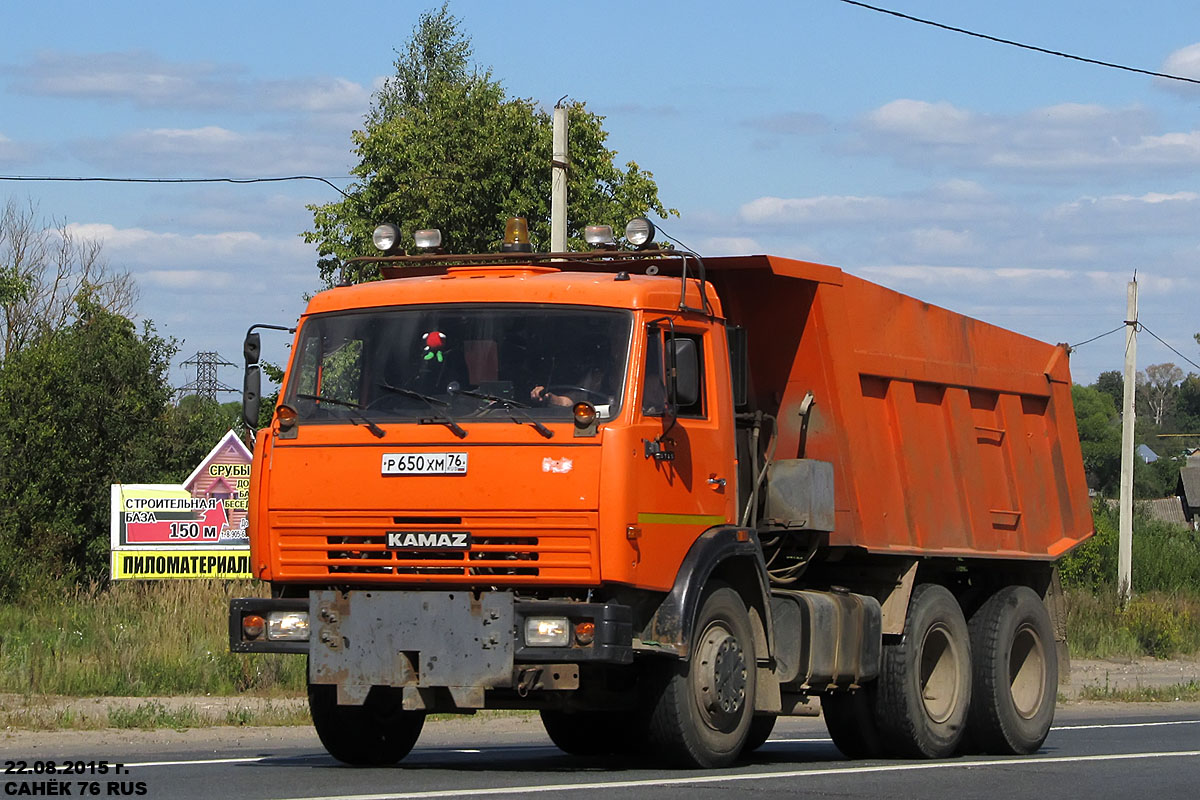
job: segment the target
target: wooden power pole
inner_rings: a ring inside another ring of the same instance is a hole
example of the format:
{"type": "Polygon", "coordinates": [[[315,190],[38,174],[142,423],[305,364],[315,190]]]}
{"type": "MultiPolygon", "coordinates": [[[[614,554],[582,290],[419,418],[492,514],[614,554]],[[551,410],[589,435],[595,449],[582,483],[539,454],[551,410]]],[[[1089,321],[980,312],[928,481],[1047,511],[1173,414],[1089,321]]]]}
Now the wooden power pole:
{"type": "Polygon", "coordinates": [[[1120,602],[1124,605],[1132,595],[1131,561],[1132,541],[1135,400],[1136,392],[1136,336],[1138,325],[1138,305],[1136,272],[1127,289],[1126,339],[1122,412],[1122,438],[1119,513],[1118,569],[1117,584],[1120,602]]]}

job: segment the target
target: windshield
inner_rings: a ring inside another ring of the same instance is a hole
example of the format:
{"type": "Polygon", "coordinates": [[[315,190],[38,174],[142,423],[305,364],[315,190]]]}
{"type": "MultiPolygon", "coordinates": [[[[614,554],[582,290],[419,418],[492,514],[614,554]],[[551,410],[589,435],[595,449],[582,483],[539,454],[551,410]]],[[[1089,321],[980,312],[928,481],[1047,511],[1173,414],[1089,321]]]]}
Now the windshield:
{"type": "Polygon", "coordinates": [[[587,307],[462,305],[407,307],[312,316],[302,326],[285,401],[297,411],[299,422],[323,421],[353,423],[361,416],[372,422],[395,420],[449,425],[479,421],[513,422],[519,416],[541,420],[569,420],[573,404],[585,399],[596,407],[599,420],[614,418],[620,412],[631,332],[632,312],[587,307]]]}

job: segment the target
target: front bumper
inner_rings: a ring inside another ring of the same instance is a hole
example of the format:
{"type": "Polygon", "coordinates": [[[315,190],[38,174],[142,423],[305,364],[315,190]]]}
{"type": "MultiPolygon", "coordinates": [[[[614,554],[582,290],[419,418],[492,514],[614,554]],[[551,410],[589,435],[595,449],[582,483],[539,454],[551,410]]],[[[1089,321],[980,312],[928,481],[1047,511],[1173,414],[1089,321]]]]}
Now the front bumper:
{"type": "Polygon", "coordinates": [[[399,591],[361,590],[313,590],[307,598],[240,598],[231,600],[229,620],[230,651],[310,654],[310,681],[336,682],[320,678],[348,671],[377,685],[484,686],[492,689],[511,684],[514,665],[548,663],[630,664],[633,660],[631,609],[621,604],[562,601],[519,600],[510,593],[443,590],[399,591]],[[309,641],[271,641],[263,634],[251,640],[243,632],[243,618],[253,613],[266,619],[272,611],[309,611],[309,641]],[[532,646],[523,641],[528,617],[564,617],[572,624],[590,622],[595,626],[591,642],[584,644],[574,641],[563,647],[532,646]]]}

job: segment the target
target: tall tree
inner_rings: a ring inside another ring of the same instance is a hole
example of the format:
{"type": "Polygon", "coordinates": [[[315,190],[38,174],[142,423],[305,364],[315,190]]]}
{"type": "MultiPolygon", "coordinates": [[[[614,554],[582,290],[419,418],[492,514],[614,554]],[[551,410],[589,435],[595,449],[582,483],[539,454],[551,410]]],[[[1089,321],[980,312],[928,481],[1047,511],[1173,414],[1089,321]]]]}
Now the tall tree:
{"type": "Polygon", "coordinates": [[[130,273],[111,267],[103,256],[101,241],[78,238],[66,224],[41,221],[34,203],[22,206],[10,198],[0,212],[0,363],[43,331],[56,329],[66,324],[75,312],[75,299],[85,289],[93,303],[114,313],[129,315],[136,300],[136,287],[130,273]]]}
{"type": "Polygon", "coordinates": [[[1139,384],[1143,386],[1146,393],[1146,400],[1149,412],[1156,425],[1161,426],[1164,418],[1173,406],[1178,393],[1178,385],[1184,377],[1182,369],[1172,363],[1163,363],[1148,365],[1144,372],[1139,372],[1137,376],[1139,384]]]}
{"type": "MultiPolygon", "coordinates": [[[[396,71],[377,94],[362,130],[351,134],[360,163],[352,170],[359,179],[341,201],[313,207],[313,229],[302,234],[307,242],[318,244],[320,275],[330,285],[341,275],[355,281],[376,277],[375,269],[344,263],[351,257],[372,254],[370,233],[380,222],[395,222],[408,238],[416,228],[440,227],[448,250],[465,253],[495,251],[500,243],[506,217],[527,216],[535,250],[549,247],[549,194],[552,146],[552,116],[530,99],[510,98],[490,70],[472,64],[470,41],[460,30],[460,22],[443,7],[423,14],[395,63],[396,71]]],[[[590,112],[580,102],[568,105],[570,131],[568,235],[577,248],[584,224],[607,223],[619,228],[628,218],[652,212],[662,217],[675,212],[662,206],[653,176],[630,160],[623,169],[614,165],[615,152],[607,148],[601,117],[590,112]]]]}

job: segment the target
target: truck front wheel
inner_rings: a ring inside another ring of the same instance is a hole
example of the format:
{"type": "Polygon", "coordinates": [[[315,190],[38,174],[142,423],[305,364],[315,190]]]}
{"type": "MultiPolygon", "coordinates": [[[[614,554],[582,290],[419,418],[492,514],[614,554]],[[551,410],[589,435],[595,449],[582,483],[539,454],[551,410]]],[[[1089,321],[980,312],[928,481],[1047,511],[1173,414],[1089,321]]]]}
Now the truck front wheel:
{"type": "Polygon", "coordinates": [[[998,591],[973,614],[969,624],[974,668],[974,689],[968,725],[969,748],[999,754],[1029,754],[1037,751],[1045,740],[1053,720],[1058,672],[1058,665],[1052,626],[1044,603],[1032,589],[1024,586],[1008,586],[998,591]]]}
{"type": "Polygon", "coordinates": [[[877,682],[876,717],[886,749],[900,756],[923,758],[943,758],[954,754],[963,738],[971,696],[971,658],[967,625],[958,601],[946,588],[935,584],[921,584],[913,590],[901,642],[884,646],[881,674],[877,682]]]}
{"type": "Polygon", "coordinates": [[[315,729],[322,744],[335,759],[354,766],[378,766],[396,763],[410,752],[419,737],[425,718],[425,712],[403,711],[399,692],[383,687],[373,687],[362,706],[337,705],[336,686],[310,683],[308,687],[309,706],[315,729]]]}
{"type": "Polygon", "coordinates": [[[695,624],[689,661],[671,663],[656,699],[649,726],[650,743],[667,759],[681,766],[707,768],[727,766],[737,758],[746,742],[754,715],[756,656],[748,612],[741,598],[732,588],[720,584],[710,588],[700,608],[695,624]]]}

